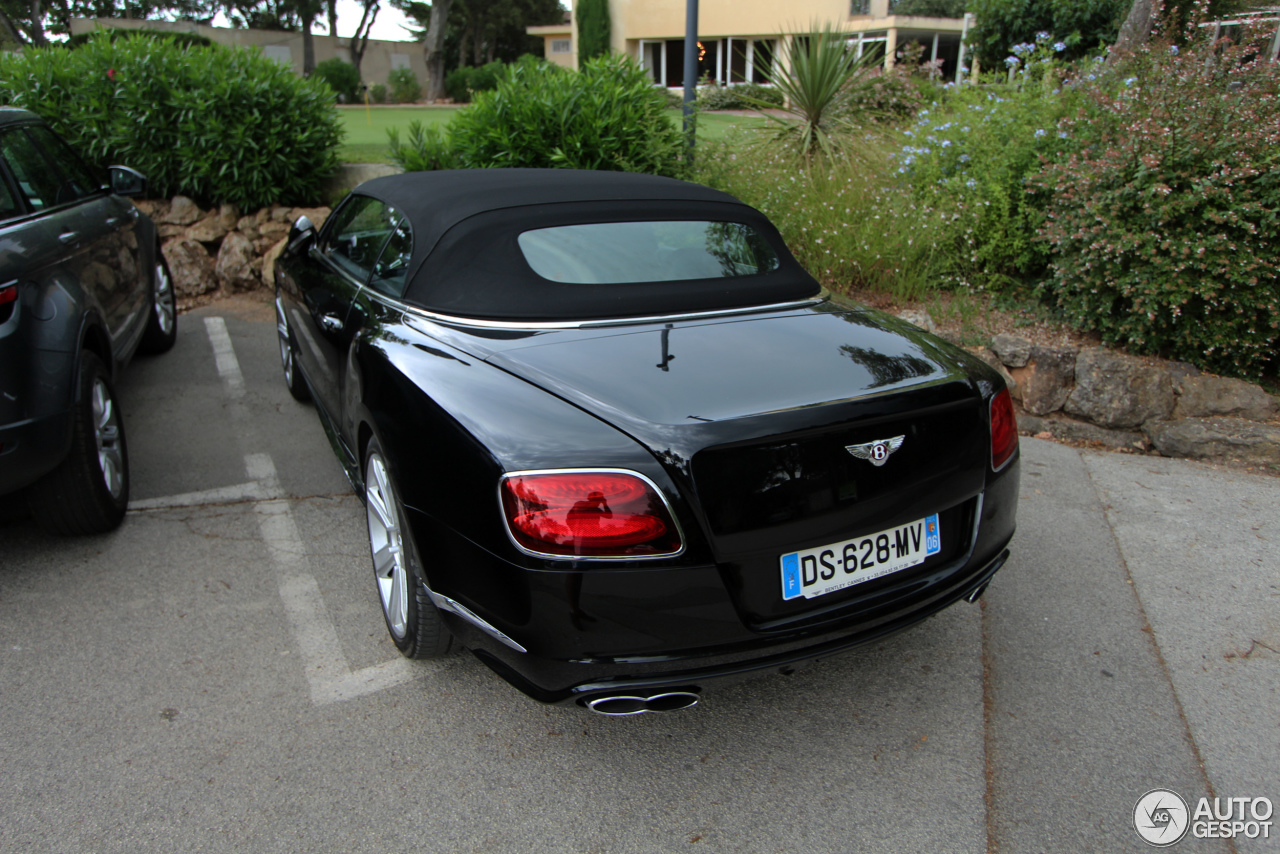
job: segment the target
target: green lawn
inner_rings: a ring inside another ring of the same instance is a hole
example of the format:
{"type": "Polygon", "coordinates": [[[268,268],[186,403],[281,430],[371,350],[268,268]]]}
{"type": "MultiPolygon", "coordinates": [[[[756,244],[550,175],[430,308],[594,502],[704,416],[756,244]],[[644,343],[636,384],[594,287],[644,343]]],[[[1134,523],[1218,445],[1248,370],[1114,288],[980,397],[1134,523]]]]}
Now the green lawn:
{"type": "MultiPolygon", "coordinates": [[[[389,162],[387,155],[387,128],[399,128],[402,139],[406,138],[408,126],[414,121],[442,125],[448,122],[457,111],[456,107],[376,106],[367,109],[363,106],[341,106],[336,107],[346,132],[339,154],[340,160],[347,162],[389,162]]],[[[733,127],[765,127],[769,122],[764,118],[708,113],[698,118],[698,137],[705,139],[720,139],[733,127]]],[[[678,127],[681,121],[681,110],[672,108],[667,113],[678,127]]]]}

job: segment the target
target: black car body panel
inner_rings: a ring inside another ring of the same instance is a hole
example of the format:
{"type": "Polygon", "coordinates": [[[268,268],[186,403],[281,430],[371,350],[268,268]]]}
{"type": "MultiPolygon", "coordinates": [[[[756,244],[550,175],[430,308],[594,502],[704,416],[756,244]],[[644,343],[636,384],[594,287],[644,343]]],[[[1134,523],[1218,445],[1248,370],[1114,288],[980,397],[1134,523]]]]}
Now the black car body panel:
{"type": "Polygon", "coordinates": [[[492,318],[452,317],[369,287],[326,259],[324,230],[315,245],[281,257],[277,269],[279,307],[298,340],[298,359],[343,466],[359,489],[364,448],[375,435],[397,481],[430,590],[454,633],[499,674],[541,702],[573,702],[625,688],[696,688],[763,668],[789,667],[898,630],[983,589],[1005,558],[1014,531],[1019,469],[1017,454],[994,470],[989,408],[1004,382],[981,360],[898,319],[822,294],[736,309],[564,322],[493,322],[492,318]],[[498,485],[508,474],[566,469],[621,470],[639,473],[663,493],[683,535],[683,549],[673,557],[605,561],[531,555],[514,540],[503,517],[498,485]],[[919,565],[814,598],[784,599],[779,558],[913,522],[937,513],[941,547],[919,565]],[[900,448],[879,466],[854,457],[847,447],[901,436],[900,448]]]}
{"type": "MultiPolygon", "coordinates": [[[[0,158],[0,179],[4,195],[19,205],[0,218],[0,287],[14,286],[17,297],[0,309],[0,495],[24,488],[57,466],[66,455],[71,439],[71,411],[79,386],[77,370],[81,350],[94,351],[113,375],[132,358],[146,330],[151,308],[151,272],[156,262],[156,232],[153,223],[128,200],[97,186],[76,201],[35,209],[24,197],[24,188],[9,166],[0,158]]],[[[36,115],[21,110],[1,109],[0,134],[48,131],[36,115]]]]}

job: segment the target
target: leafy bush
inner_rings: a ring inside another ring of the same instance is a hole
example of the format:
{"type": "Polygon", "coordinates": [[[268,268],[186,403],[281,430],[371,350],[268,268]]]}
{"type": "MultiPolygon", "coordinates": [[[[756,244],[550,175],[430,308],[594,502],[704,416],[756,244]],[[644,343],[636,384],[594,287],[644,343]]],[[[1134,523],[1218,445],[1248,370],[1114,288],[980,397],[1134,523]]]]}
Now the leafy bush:
{"type": "Polygon", "coordinates": [[[1280,332],[1280,158],[1280,67],[1241,48],[1216,49],[1203,39],[1190,39],[1182,51],[1167,42],[1152,42],[1110,74],[1083,83],[1084,105],[1063,127],[1077,147],[1068,157],[1046,169],[1040,184],[1051,198],[1042,235],[1054,259],[1046,291],[1075,324],[1100,331],[1105,341],[1141,352],[1166,354],[1220,372],[1255,378],[1275,362],[1280,332]]]}
{"type": "Polygon", "coordinates": [[[446,94],[457,103],[470,103],[475,93],[494,90],[506,66],[502,61],[494,61],[483,66],[473,67],[464,67],[456,69],[446,77],[445,86],[446,94]]]}
{"type": "Polygon", "coordinates": [[[386,85],[379,83],[371,86],[369,90],[370,99],[373,103],[382,104],[386,104],[388,97],[388,90],[386,85]]]}
{"type": "Polygon", "coordinates": [[[170,39],[97,37],[75,50],[27,47],[22,53],[0,53],[0,101],[39,113],[93,164],[125,163],[144,172],[155,195],[186,194],[207,203],[234,203],[244,210],[279,203],[309,203],[318,198],[324,181],[335,170],[341,131],[328,88],[319,80],[303,79],[256,51],[209,47],[181,47],[170,39]]]}
{"type": "Polygon", "coordinates": [[[104,37],[114,41],[136,37],[147,37],[168,40],[181,47],[208,47],[213,45],[212,39],[193,33],[145,28],[134,29],[110,28],[70,36],[61,46],[74,49],[82,46],[95,38],[104,37]]]}
{"type": "Polygon", "coordinates": [[[459,168],[459,163],[447,134],[437,125],[424,126],[421,121],[415,120],[409,125],[407,142],[401,144],[398,129],[388,128],[389,158],[406,172],[427,171],[459,168]]]}
{"type": "Polygon", "coordinates": [[[409,67],[392,69],[388,78],[389,98],[392,103],[413,103],[422,97],[422,88],[413,72],[409,67]]]}
{"type": "Polygon", "coordinates": [[[976,14],[974,26],[969,30],[968,41],[982,67],[997,70],[1016,44],[1033,42],[1038,32],[1057,33],[1066,49],[1067,58],[1077,58],[1115,42],[1120,27],[1131,6],[1130,0],[971,0],[966,9],[976,14]]]}
{"type": "Polygon", "coordinates": [[[708,81],[703,85],[698,86],[697,103],[699,110],[744,110],[757,109],[761,105],[781,107],[784,101],[782,94],[772,87],[745,83],[723,86],[713,81],[708,81]]]}
{"type": "Polygon", "coordinates": [[[1041,278],[1048,262],[1048,247],[1035,239],[1046,201],[1044,194],[1029,193],[1027,180],[1041,169],[1042,158],[1055,159],[1067,146],[1056,125],[1068,109],[1073,95],[1060,89],[1059,81],[1063,68],[1049,39],[1041,39],[1039,45],[1024,46],[1012,82],[950,88],[944,101],[936,107],[921,111],[915,124],[903,132],[907,142],[896,156],[896,173],[908,181],[918,203],[944,214],[950,224],[944,247],[950,284],[988,290],[1018,289],[1041,278]]]}
{"type": "Polygon", "coordinates": [[[472,105],[460,111],[450,123],[449,137],[459,164],[466,168],[515,167],[555,167],[645,172],[672,176],[680,172],[684,144],[681,134],[666,116],[666,98],[637,65],[627,58],[607,56],[588,61],[575,73],[529,57],[510,66],[494,91],[480,93],[472,105]]]}
{"type": "Polygon", "coordinates": [[[359,72],[354,65],[336,57],[317,64],[314,71],[314,75],[325,81],[334,92],[345,103],[355,103],[360,100],[360,91],[361,81],[359,72]]]}

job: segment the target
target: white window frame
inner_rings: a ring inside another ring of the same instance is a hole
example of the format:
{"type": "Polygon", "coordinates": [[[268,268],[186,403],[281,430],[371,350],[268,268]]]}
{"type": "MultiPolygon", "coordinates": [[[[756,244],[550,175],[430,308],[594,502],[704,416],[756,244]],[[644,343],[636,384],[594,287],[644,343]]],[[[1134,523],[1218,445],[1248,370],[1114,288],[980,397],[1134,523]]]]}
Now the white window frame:
{"type": "Polygon", "coordinates": [[[642,68],[649,70],[648,61],[648,55],[646,49],[647,45],[658,45],[659,66],[656,70],[657,72],[655,84],[666,88],[666,40],[653,40],[641,39],[638,46],[639,62],[642,68]]]}

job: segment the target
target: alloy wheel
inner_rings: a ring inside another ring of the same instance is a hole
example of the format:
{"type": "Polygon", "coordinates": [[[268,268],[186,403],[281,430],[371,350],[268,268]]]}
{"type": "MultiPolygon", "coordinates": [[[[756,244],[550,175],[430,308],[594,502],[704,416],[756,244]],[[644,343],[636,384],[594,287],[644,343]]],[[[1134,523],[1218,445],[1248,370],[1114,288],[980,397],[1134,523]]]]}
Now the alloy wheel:
{"type": "Polygon", "coordinates": [[[106,487],[113,497],[119,498],[124,487],[124,463],[118,413],[106,384],[101,378],[95,378],[92,390],[92,400],[94,432],[100,470],[106,487]]]}
{"type": "Polygon", "coordinates": [[[396,638],[404,638],[408,630],[409,608],[409,575],[399,503],[382,457],[374,452],[367,462],[365,479],[367,519],[370,545],[378,589],[389,629],[396,638]]]}

